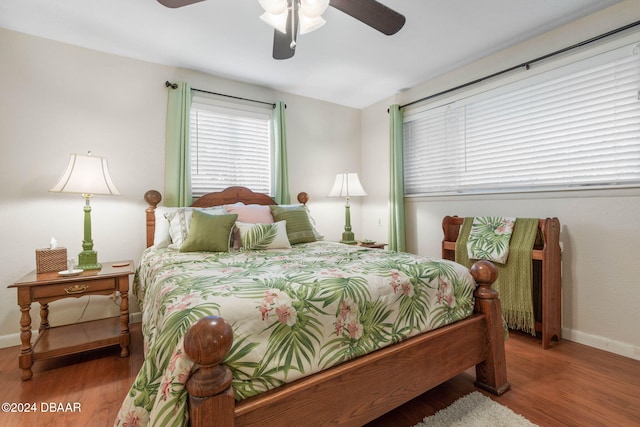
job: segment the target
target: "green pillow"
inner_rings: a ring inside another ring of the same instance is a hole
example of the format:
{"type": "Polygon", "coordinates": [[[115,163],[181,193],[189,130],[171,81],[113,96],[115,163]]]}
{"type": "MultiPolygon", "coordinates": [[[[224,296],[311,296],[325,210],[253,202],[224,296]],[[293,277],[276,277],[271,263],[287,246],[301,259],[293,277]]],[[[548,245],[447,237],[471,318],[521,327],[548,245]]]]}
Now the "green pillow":
{"type": "Polygon", "coordinates": [[[192,219],[187,237],[179,250],[181,252],[193,252],[197,251],[220,252],[224,252],[228,251],[230,238],[232,229],[238,216],[237,214],[219,215],[211,215],[195,210],[192,212],[192,219]]]}
{"type": "Polygon", "coordinates": [[[314,233],[312,224],[307,211],[304,206],[292,206],[282,207],[284,206],[270,205],[275,222],[282,221],[286,221],[286,228],[289,241],[292,245],[300,243],[313,242],[317,240],[314,233]]]}

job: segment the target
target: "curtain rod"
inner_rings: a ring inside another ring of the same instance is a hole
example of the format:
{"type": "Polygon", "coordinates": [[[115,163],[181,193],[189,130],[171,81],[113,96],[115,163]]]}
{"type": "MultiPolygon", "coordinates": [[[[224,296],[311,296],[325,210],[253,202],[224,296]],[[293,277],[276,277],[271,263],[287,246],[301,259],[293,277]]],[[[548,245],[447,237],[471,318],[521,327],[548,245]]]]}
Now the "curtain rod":
{"type": "Polygon", "coordinates": [[[449,89],[440,92],[432,95],[427,96],[400,106],[400,108],[404,108],[457,90],[467,87],[512,71],[522,68],[529,69],[532,64],[560,54],[586,45],[611,36],[634,27],[640,25],[640,21],[636,21],[634,22],[589,39],[539,57],[512,67],[508,68],[449,89]]]}
{"type": "MultiPolygon", "coordinates": [[[[225,94],[208,91],[194,88],[190,89],[193,91],[210,94],[220,96],[241,100],[268,105],[272,106],[272,108],[276,108],[276,104],[252,99],[246,98],[225,94]]],[[[178,83],[172,83],[166,80],[165,86],[169,88],[175,89],[178,87],[178,83]]],[[[285,107],[286,109],[286,104],[285,107]]]]}

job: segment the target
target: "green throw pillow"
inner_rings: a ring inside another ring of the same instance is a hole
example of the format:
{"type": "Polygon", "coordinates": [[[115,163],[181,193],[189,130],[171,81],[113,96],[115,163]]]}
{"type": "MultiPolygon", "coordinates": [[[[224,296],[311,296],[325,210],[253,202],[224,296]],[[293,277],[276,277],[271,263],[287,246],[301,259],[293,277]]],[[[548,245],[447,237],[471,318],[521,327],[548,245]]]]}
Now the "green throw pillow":
{"type": "Polygon", "coordinates": [[[307,211],[304,206],[289,206],[285,207],[274,205],[270,205],[275,222],[282,221],[286,221],[286,228],[289,241],[292,245],[300,243],[313,242],[317,240],[307,211]]]}
{"type": "Polygon", "coordinates": [[[210,215],[194,210],[187,238],[179,249],[180,252],[193,252],[197,251],[220,252],[224,252],[228,251],[231,231],[237,218],[237,214],[219,215],[210,215]]]}

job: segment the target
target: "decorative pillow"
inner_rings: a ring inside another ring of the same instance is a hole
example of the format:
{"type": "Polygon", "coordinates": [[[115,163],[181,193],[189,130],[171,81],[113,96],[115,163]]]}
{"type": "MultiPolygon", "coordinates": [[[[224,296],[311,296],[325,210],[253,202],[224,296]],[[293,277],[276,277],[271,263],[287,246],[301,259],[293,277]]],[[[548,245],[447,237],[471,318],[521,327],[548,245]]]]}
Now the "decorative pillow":
{"type": "Polygon", "coordinates": [[[308,206],[300,204],[292,204],[290,205],[279,205],[280,207],[287,208],[295,207],[297,208],[301,207],[305,209],[309,218],[315,238],[318,241],[324,240],[325,236],[317,230],[317,225],[315,220],[311,214],[310,210],[309,210],[308,206]]]}
{"type": "Polygon", "coordinates": [[[157,206],[154,212],[155,219],[155,223],[153,248],[162,248],[166,247],[171,243],[171,239],[169,229],[170,224],[167,215],[175,215],[175,212],[181,208],[173,207],[157,206]]]}
{"type": "Polygon", "coordinates": [[[507,262],[509,251],[509,244],[515,223],[516,218],[512,217],[475,217],[473,221],[467,242],[468,257],[471,259],[477,259],[488,260],[503,264],[507,262]]]}
{"type": "Polygon", "coordinates": [[[237,221],[236,226],[239,231],[243,249],[250,250],[275,249],[288,249],[292,247],[287,236],[286,225],[286,221],[280,221],[275,223],[257,224],[241,222],[237,221]]]}
{"type": "Polygon", "coordinates": [[[228,252],[232,229],[237,218],[237,214],[221,214],[213,215],[196,210],[194,210],[188,235],[184,242],[179,249],[180,252],[193,252],[197,251],[220,252],[228,252]]]}
{"type": "Polygon", "coordinates": [[[274,221],[270,208],[266,205],[259,205],[255,204],[247,205],[239,205],[225,205],[224,208],[229,213],[234,213],[238,215],[238,222],[257,224],[255,223],[266,224],[273,223],[274,221]]]}
{"type": "Polygon", "coordinates": [[[169,221],[169,233],[171,240],[171,244],[167,247],[174,249],[178,249],[181,247],[188,235],[192,217],[192,212],[197,211],[204,212],[211,215],[223,215],[227,213],[223,206],[215,206],[217,207],[205,208],[178,208],[165,214],[166,219],[169,221]]]}
{"type": "Polygon", "coordinates": [[[302,205],[293,205],[283,206],[271,205],[270,208],[272,212],[275,222],[286,221],[287,236],[292,245],[300,243],[313,242],[317,240],[306,208],[302,205]]]}

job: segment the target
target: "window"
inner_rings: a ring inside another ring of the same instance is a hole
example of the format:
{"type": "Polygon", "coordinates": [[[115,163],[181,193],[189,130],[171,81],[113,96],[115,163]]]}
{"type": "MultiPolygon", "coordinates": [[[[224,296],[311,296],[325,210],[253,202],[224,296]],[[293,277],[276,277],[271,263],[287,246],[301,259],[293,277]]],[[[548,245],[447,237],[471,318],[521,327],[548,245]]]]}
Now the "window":
{"type": "Polygon", "coordinates": [[[271,194],[271,110],[217,103],[213,104],[210,100],[195,98],[192,103],[190,120],[192,191],[194,198],[213,191],[220,191],[229,186],[237,185],[249,187],[252,191],[271,194]]]}
{"type": "Polygon", "coordinates": [[[640,44],[616,49],[497,88],[431,109],[426,108],[405,113],[404,129],[405,195],[425,194],[429,195],[483,192],[534,191],[640,186],[640,44]]]}

